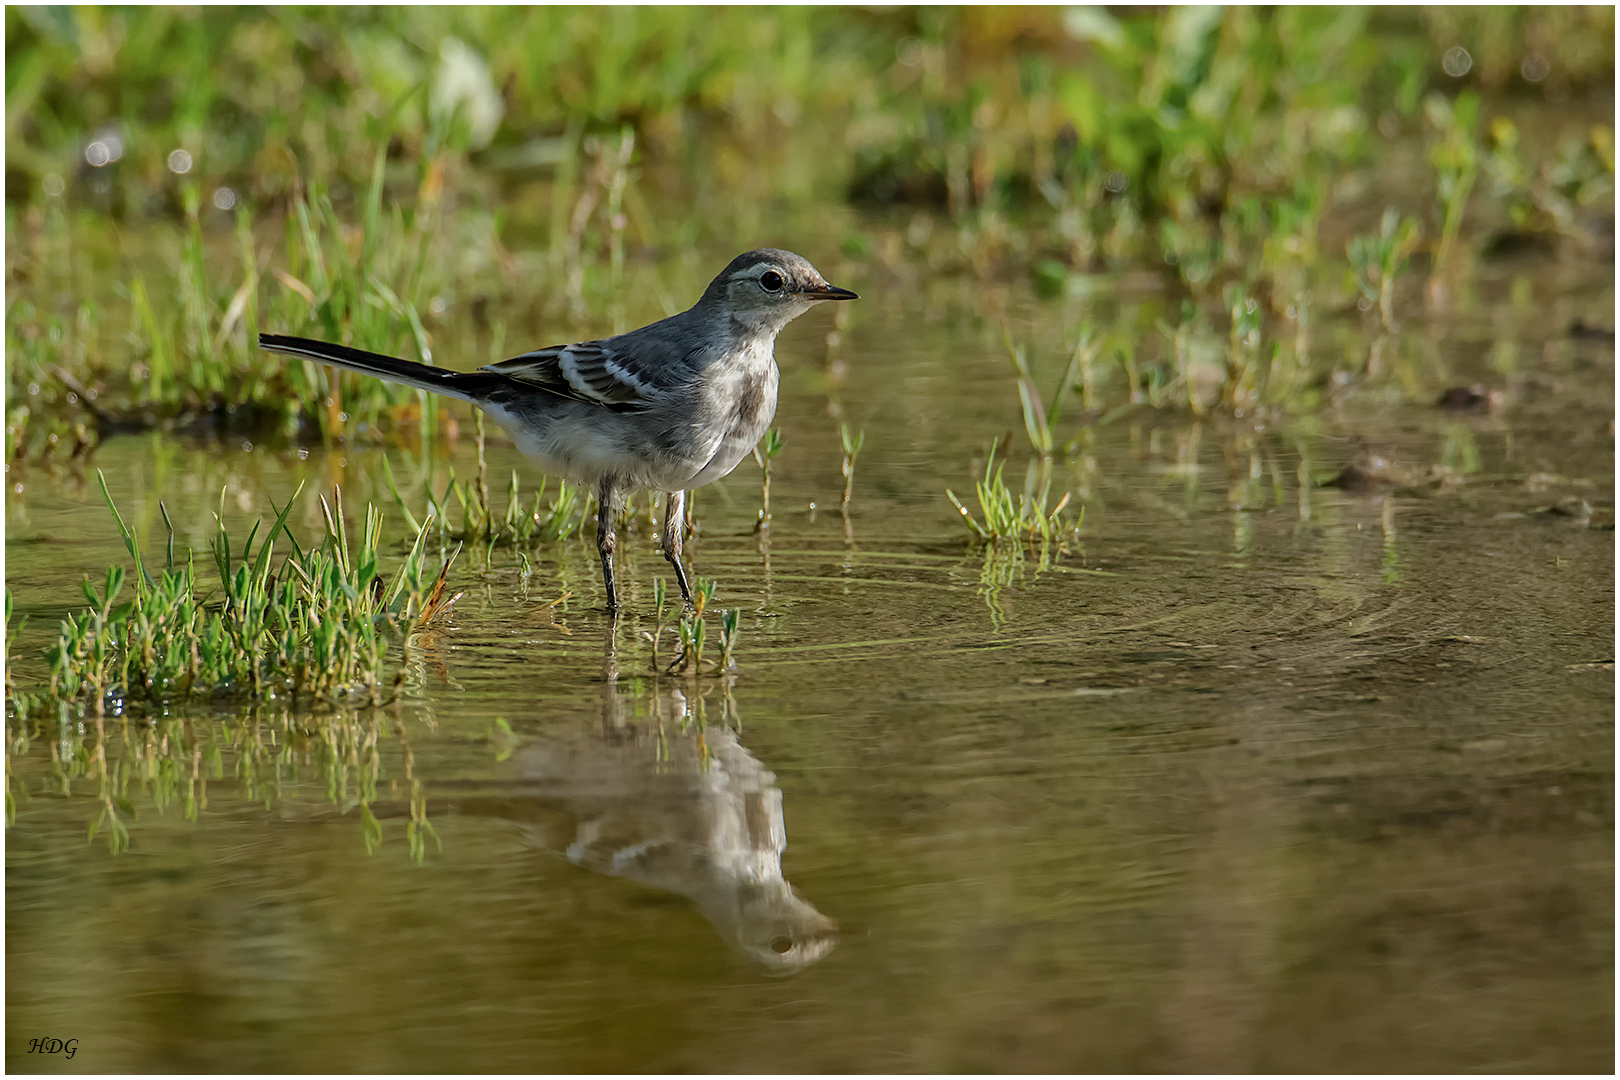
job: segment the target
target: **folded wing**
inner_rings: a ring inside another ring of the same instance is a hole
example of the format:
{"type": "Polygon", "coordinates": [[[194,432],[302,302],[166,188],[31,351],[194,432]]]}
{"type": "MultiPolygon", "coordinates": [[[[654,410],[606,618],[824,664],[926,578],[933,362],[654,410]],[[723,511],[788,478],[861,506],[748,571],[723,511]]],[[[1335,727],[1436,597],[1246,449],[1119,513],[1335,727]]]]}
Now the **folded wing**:
{"type": "Polygon", "coordinates": [[[666,394],[649,365],[625,350],[605,341],[593,341],[540,349],[482,368],[563,396],[623,411],[637,411],[651,407],[666,394]]]}

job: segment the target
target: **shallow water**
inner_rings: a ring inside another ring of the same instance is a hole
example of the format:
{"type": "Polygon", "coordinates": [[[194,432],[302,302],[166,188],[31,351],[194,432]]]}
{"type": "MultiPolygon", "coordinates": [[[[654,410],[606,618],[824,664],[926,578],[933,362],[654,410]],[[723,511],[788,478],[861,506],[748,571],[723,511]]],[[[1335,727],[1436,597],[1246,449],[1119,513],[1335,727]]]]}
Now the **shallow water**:
{"type": "MultiPolygon", "coordinates": [[[[190,720],[206,802],[194,823],[135,781],[129,852],[83,841],[98,804],[87,779],[63,795],[46,738],[13,760],[18,817],[7,835],[7,1067],[67,1071],[1605,1071],[1613,1064],[1613,345],[1565,334],[1573,317],[1608,325],[1613,277],[1547,263],[1501,268],[1460,317],[1409,330],[1412,387],[1346,384],[1316,416],[1267,424],[1137,411],[1063,429],[1077,443],[1054,467],[1086,512],[1083,543],[1050,561],[974,550],[942,490],[967,494],[991,438],[1021,429],[998,326],[946,293],[876,280],[833,355],[824,312],[800,320],[778,346],[785,372],[770,532],[755,536],[758,472],[747,467],[699,496],[692,562],[744,616],[735,679],[657,677],[649,651],[651,580],[665,569],[644,523],[625,546],[630,613],[610,630],[587,543],[539,549],[526,569],[510,551],[462,554],[453,619],[408,650],[403,701],[380,715],[382,846],[368,856],[357,810],[331,798],[311,743],[247,766],[255,718],[199,705],[190,720]],[[866,431],[848,519],[840,514],[839,420],[866,431]],[[1461,413],[1415,403],[1478,379],[1505,394],[1492,409],[1461,413]],[[441,844],[414,865],[403,837],[415,778],[441,844]],[[1377,457],[1391,480],[1362,490],[1323,483],[1377,457]],[[79,1040],[73,1060],[26,1053],[39,1036],[79,1040]],[[1546,511],[1584,497],[1591,518],[1546,511]]],[[[222,486],[233,531],[307,483],[293,527],[317,528],[316,493],[341,482],[350,512],[381,491],[380,449],[246,450],[155,435],[117,437],[95,453],[123,510],[147,540],[160,533],[159,497],[204,551],[222,486]]],[[[77,594],[78,578],[123,556],[93,480],[37,473],[8,497],[7,578],[36,647],[77,594]]],[[[1035,342],[1061,336],[1054,310],[1011,290],[1009,318],[1035,342]]],[[[498,444],[489,453],[496,493],[518,458],[498,444]]],[[[407,487],[426,474],[419,459],[389,450],[407,487]]],[[[465,426],[452,463],[463,478],[475,468],[465,426]]]]}

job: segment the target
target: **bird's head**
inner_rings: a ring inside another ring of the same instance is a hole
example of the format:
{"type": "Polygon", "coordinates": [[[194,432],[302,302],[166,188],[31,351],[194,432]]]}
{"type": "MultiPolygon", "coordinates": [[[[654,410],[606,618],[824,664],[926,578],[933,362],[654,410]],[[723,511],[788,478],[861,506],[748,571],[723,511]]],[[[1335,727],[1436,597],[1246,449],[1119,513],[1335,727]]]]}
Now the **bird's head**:
{"type": "Polygon", "coordinates": [[[703,303],[722,309],[750,329],[775,332],[819,302],[829,300],[849,300],[858,298],[856,293],[830,285],[809,261],[790,251],[765,248],[747,252],[734,259],[710,284],[704,294],[703,303]]]}

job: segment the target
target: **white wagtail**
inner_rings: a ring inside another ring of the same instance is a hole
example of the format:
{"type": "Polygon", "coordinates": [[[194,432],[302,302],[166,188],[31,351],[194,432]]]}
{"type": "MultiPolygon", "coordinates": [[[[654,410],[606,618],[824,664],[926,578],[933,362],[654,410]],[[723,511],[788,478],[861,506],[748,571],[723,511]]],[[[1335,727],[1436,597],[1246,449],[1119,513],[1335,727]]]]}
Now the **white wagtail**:
{"type": "Polygon", "coordinates": [[[290,336],[260,334],[260,347],[468,401],[487,412],[544,471],[594,488],[599,499],[598,542],[609,610],[619,608],[613,573],[616,512],[626,494],[647,489],[667,493],[662,544],[687,604],[693,599],[681,560],[685,492],[726,476],[751,452],[774,418],[779,376],[773,349],[782,327],[821,301],[857,299],[856,293],[833,286],[802,256],[778,249],[759,249],[737,256],[709,285],[691,309],[636,330],[606,339],[543,348],[463,374],[339,345],[290,336]]]}

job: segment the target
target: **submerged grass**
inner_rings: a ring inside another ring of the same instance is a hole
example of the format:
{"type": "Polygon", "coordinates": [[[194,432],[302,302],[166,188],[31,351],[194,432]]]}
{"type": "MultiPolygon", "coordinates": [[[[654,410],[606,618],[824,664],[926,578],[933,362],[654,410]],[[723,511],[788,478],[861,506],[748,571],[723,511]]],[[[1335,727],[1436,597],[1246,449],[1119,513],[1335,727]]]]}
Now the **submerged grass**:
{"type": "Polygon", "coordinates": [[[987,455],[983,476],[976,483],[976,494],[981,516],[976,517],[950,489],[947,496],[976,537],[989,544],[1016,546],[1031,544],[1062,546],[1076,538],[1084,515],[1071,518],[1065,515],[1071,496],[1066,491],[1055,505],[1048,509],[1052,485],[1051,461],[1031,462],[1023,489],[1015,494],[1003,478],[1006,461],[996,462],[996,448],[993,443],[987,455]]]}
{"type": "Polygon", "coordinates": [[[407,845],[414,860],[424,860],[428,840],[437,841],[402,720],[387,721],[377,707],[398,700],[400,680],[386,687],[385,666],[389,649],[432,626],[457,598],[446,589],[451,559],[432,569],[426,546],[435,519],[424,521],[392,576],[382,571],[382,514],[368,505],[359,530],[351,537],[339,492],[321,502],[325,532],[317,543],[302,547],[286,527],[296,493],[260,539],[261,521],[237,547],[223,524],[223,502],[206,560],[176,555],[173,523],[160,505],[169,533],[161,566],[149,562],[101,479],[102,491],[134,567],[110,566],[101,580],[82,583],[87,606],[62,620],[53,646],[46,651],[48,677],[33,687],[16,680],[12,668],[19,625],[12,626],[13,598],[6,590],[6,809],[8,825],[17,811],[12,761],[38,739],[49,741],[57,793],[67,797],[91,786],[97,806],[87,836],[104,835],[114,853],[129,847],[134,788],[149,796],[159,812],[177,801],[189,819],[207,805],[208,782],[224,780],[224,751],[234,750],[234,782],[267,805],[313,764],[326,796],[346,813],[358,808],[366,850],[382,842],[383,830],[371,808],[382,772],[382,739],[391,730],[400,748],[408,797],[407,845]],[[211,718],[211,705],[246,711],[232,719],[211,718]]]}
{"type": "Polygon", "coordinates": [[[709,657],[706,670],[704,651],[709,636],[705,616],[719,584],[710,578],[696,577],[693,581],[693,603],[690,609],[682,611],[674,627],[678,651],[668,664],[662,664],[659,654],[671,602],[665,578],[657,578],[654,582],[655,619],[653,632],[645,635],[651,647],[651,664],[654,672],[695,677],[707,674],[719,675],[733,673],[737,668],[736,651],[740,634],[741,614],[740,609],[727,609],[720,612],[719,657],[709,657]]]}
{"type": "Polygon", "coordinates": [[[371,810],[382,771],[381,740],[390,729],[400,745],[409,797],[408,848],[418,862],[435,836],[402,722],[387,723],[376,707],[398,699],[399,684],[385,698],[384,666],[391,639],[407,642],[445,613],[456,598],[446,591],[447,558],[436,575],[428,568],[425,543],[432,521],[417,530],[414,542],[392,577],[381,573],[382,515],[369,505],[359,535],[350,537],[339,495],[322,503],[325,531],[320,543],[302,548],[285,527],[292,499],[261,539],[257,522],[238,551],[220,517],[208,556],[217,577],[200,572],[193,553],[177,560],[172,522],[162,567],[147,565],[138,538],[119,513],[102,481],[103,494],[134,564],[133,573],[114,565],[99,583],[83,582],[87,606],[62,620],[55,643],[46,653],[50,674],[41,686],[26,688],[12,677],[16,633],[11,592],[6,591],[6,811],[9,824],[17,810],[11,762],[37,740],[49,740],[58,795],[68,796],[90,784],[97,807],[87,836],[105,835],[112,852],[129,847],[133,788],[149,796],[159,812],[176,802],[190,819],[207,805],[208,782],[224,780],[223,752],[235,751],[234,782],[268,804],[313,764],[327,797],[345,812],[358,809],[367,851],[382,841],[382,828],[371,810]],[[214,719],[207,707],[227,703],[243,713],[233,719],[214,719]],[[290,549],[276,558],[280,538],[290,549]]]}
{"type": "Polygon", "coordinates": [[[1079,331],[1077,344],[1049,402],[1044,401],[1031,373],[1025,348],[1015,344],[1004,330],[1003,341],[1014,368],[1026,435],[1034,452],[1022,491],[1015,494],[1003,478],[1006,461],[997,462],[997,444],[990,444],[983,473],[974,488],[981,514],[977,518],[949,488],[946,494],[976,538],[992,545],[1020,546],[1029,543],[1062,548],[1077,536],[1083,514],[1071,521],[1064,516],[1071,497],[1066,491],[1049,511],[1053,479],[1053,455],[1058,446],[1056,431],[1065,406],[1083,385],[1083,373],[1094,351],[1091,327],[1083,326],[1079,331]]]}
{"type": "Polygon", "coordinates": [[[401,639],[426,627],[455,601],[446,591],[449,558],[435,576],[427,567],[428,523],[417,529],[411,548],[391,578],[380,572],[381,513],[368,505],[359,536],[350,538],[339,492],[331,503],[321,498],[326,532],[318,544],[302,548],[285,528],[292,499],[255,547],[261,523],[257,522],[237,553],[220,515],[209,553],[217,579],[204,580],[193,553],[176,560],[172,524],[163,567],[148,567],[136,535],[119,514],[102,478],[102,491],[135,567],[132,576],[122,567],[109,567],[99,588],[87,578],[82,586],[89,606],[63,619],[54,646],[48,650],[49,680],[39,691],[24,693],[8,683],[8,706],[21,716],[42,707],[63,717],[147,710],[196,697],[237,700],[383,703],[383,663],[391,634],[401,639]],[[132,585],[133,597],[120,603],[126,580],[132,585]],[[282,537],[290,548],[277,558],[276,543],[282,537]]]}

